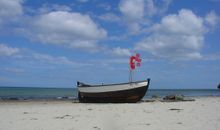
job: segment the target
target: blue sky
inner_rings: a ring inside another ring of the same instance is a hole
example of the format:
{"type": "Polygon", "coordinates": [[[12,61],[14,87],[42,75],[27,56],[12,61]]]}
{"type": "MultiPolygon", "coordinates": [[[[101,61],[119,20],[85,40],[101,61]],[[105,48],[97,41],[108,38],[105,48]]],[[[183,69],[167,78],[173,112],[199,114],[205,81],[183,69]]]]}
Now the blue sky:
{"type": "Polygon", "coordinates": [[[75,87],[77,80],[93,84],[104,83],[111,83],[124,82],[128,81],[129,67],[129,56],[140,53],[142,59],[142,63],[141,67],[135,70],[135,80],[142,80],[147,78],[151,78],[151,88],[161,88],[165,89],[172,88],[216,88],[220,80],[219,76],[220,70],[220,1],[218,0],[113,0],[109,1],[99,0],[65,0],[61,1],[55,0],[0,0],[0,86],[48,87],[75,87]]]}

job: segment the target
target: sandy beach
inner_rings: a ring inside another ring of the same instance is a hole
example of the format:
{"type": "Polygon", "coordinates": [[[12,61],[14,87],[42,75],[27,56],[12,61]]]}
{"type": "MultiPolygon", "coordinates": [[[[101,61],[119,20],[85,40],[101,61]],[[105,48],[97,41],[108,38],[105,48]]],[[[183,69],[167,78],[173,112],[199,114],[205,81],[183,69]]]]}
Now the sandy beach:
{"type": "Polygon", "coordinates": [[[70,101],[21,101],[17,102],[13,101],[0,101],[0,130],[142,130],[144,129],[153,130],[220,130],[220,97],[204,97],[202,98],[196,98],[195,97],[196,101],[188,102],[144,102],[132,104],[90,104],[74,103],[70,101]]]}

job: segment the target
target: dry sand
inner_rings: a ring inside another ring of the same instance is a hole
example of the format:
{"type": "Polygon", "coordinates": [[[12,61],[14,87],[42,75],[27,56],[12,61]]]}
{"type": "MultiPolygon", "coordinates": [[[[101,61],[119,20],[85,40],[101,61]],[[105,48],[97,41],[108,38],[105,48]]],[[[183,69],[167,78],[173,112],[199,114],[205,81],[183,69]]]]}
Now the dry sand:
{"type": "Polygon", "coordinates": [[[208,97],[204,98],[196,98],[196,101],[192,102],[150,102],[130,104],[91,104],[73,103],[70,101],[44,101],[8,102],[4,101],[0,102],[0,130],[220,130],[220,97],[208,97]]]}

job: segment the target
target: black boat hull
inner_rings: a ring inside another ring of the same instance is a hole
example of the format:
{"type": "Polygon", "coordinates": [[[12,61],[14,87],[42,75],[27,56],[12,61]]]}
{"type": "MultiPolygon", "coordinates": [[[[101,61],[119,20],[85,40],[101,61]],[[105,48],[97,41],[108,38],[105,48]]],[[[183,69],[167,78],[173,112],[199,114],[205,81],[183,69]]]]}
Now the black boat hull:
{"type": "Polygon", "coordinates": [[[150,79],[146,80],[148,81],[147,85],[141,86],[136,88],[132,88],[130,89],[117,91],[105,92],[95,92],[91,93],[85,92],[78,92],[78,98],[80,102],[85,103],[134,103],[140,101],[145,95],[148,89],[149,85],[149,83],[150,79]]]}

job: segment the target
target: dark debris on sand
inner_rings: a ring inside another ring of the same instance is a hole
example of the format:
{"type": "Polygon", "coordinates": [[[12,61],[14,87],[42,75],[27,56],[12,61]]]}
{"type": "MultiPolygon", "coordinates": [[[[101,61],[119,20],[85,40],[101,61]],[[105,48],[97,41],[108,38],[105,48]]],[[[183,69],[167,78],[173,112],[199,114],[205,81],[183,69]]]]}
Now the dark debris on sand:
{"type": "Polygon", "coordinates": [[[149,99],[145,99],[140,102],[153,102],[157,101],[162,102],[174,102],[189,101],[194,101],[196,100],[188,97],[184,97],[183,95],[168,95],[162,98],[159,97],[154,95],[155,96],[151,96],[153,97],[149,99]]]}

